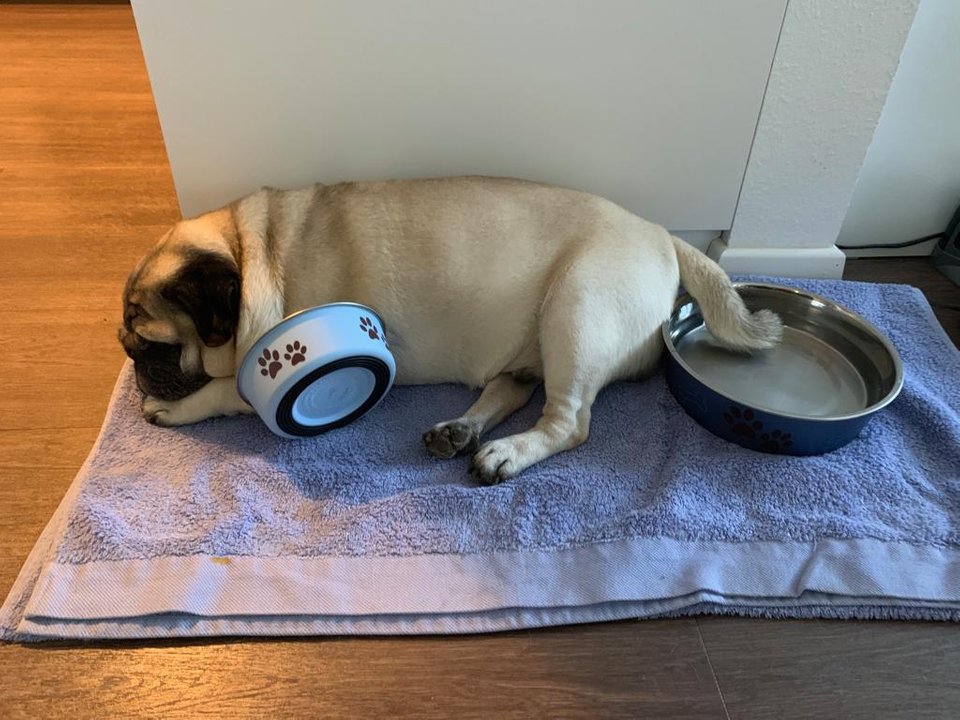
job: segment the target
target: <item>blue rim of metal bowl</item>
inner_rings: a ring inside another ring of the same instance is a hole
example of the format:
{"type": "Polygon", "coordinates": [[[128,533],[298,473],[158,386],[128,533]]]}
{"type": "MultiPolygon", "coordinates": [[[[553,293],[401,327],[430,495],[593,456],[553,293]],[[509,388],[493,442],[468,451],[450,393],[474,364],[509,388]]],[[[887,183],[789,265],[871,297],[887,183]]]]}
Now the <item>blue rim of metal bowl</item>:
{"type": "MultiPolygon", "coordinates": [[[[794,295],[807,301],[813,301],[821,304],[842,317],[849,323],[859,327],[867,332],[882,345],[891,358],[895,371],[893,386],[883,398],[862,410],[844,415],[826,416],[799,415],[766,408],[756,405],[750,406],[771,415],[801,421],[828,422],[842,422],[874,414],[888,405],[896,399],[902,389],[904,380],[903,365],[899,353],[884,333],[862,316],[835,302],[814,293],[787,286],[771,283],[737,282],[732,284],[736,289],[745,288],[763,288],[794,295]]],[[[673,315],[680,306],[690,301],[697,302],[690,293],[685,292],[676,299],[669,318],[661,325],[661,332],[665,345],[673,360],[689,375],[718,395],[735,404],[743,404],[741,400],[719,390],[700,377],[682,358],[673,343],[670,334],[673,315]]]]}

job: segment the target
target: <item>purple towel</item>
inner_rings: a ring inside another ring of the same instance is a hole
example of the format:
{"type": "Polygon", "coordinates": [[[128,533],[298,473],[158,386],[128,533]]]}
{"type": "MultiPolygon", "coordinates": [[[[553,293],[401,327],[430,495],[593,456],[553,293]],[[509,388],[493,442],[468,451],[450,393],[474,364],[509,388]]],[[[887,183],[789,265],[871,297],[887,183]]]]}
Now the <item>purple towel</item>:
{"type": "MultiPolygon", "coordinates": [[[[223,418],[176,430],[153,427],[141,419],[130,365],[120,375],[100,439],[0,612],[0,634],[9,641],[53,637],[134,637],[175,635],[470,632],[606,619],[721,611],[764,616],[886,617],[956,619],[960,614],[960,357],[918,290],[905,286],[789,279],[778,282],[815,291],[858,311],[888,334],[901,353],[905,369],[904,391],[852,444],[828,456],[800,458],[756,453],[718,439],[692,421],[671,396],[662,377],[611,386],[596,400],[590,440],[579,448],[547,460],[500,487],[475,487],[467,474],[468,458],[440,461],[427,457],[419,437],[432,423],[460,415],[476,394],[461,386],[398,387],[366,418],[318,438],[290,441],[277,438],[254,416],[223,418]]],[[[497,429],[494,438],[532,426],[543,404],[536,394],[530,405],[497,429]]]]}

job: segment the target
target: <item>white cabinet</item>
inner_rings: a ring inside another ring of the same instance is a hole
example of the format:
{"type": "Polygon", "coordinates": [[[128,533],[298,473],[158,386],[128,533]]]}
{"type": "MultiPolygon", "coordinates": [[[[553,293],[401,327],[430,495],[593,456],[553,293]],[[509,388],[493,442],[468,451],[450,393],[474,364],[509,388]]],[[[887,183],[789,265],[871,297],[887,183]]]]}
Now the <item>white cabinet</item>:
{"type": "Polygon", "coordinates": [[[787,0],[283,0],[132,0],[182,210],[187,216],[215,207],[262,185],[295,186],[312,182],[464,174],[510,175],[574,186],[601,194],[675,230],[718,230],[730,227],[787,0]]]}

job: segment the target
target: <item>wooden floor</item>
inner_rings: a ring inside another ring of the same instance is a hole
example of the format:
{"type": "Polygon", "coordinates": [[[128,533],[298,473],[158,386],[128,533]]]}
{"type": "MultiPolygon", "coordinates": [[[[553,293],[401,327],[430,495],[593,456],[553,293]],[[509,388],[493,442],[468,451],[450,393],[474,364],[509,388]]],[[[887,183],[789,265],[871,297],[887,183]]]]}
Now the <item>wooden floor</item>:
{"type": "MultiPolygon", "coordinates": [[[[706,618],[650,622],[622,622],[488,636],[414,639],[338,639],[0,647],[0,718],[165,716],[411,717],[852,718],[948,718],[960,716],[960,628],[946,625],[872,622],[778,622],[706,618]]],[[[178,215],[171,178],[130,11],[124,5],[103,7],[0,5],[0,499],[0,597],[5,593],[93,443],[123,357],[115,337],[122,281],[135,260],[178,215]]],[[[960,335],[959,292],[922,261],[870,261],[851,263],[852,278],[916,283],[927,290],[956,343],[960,335]]]]}

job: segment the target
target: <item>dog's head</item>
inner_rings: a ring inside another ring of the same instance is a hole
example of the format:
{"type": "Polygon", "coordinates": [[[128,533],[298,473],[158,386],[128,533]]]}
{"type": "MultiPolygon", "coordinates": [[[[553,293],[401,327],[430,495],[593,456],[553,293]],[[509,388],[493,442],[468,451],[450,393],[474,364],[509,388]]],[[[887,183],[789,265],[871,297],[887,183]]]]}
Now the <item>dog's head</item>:
{"type": "Polygon", "coordinates": [[[119,331],[119,339],[126,353],[134,362],[138,385],[143,392],[161,399],[176,400],[193,393],[211,379],[203,367],[203,349],[223,347],[234,338],[239,318],[240,298],[240,274],[230,225],[221,213],[212,213],[199,218],[178,223],[138,265],[128,278],[123,295],[123,321],[119,331]]]}

